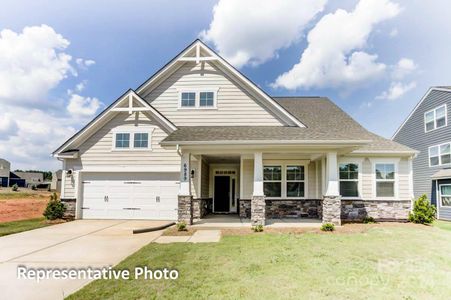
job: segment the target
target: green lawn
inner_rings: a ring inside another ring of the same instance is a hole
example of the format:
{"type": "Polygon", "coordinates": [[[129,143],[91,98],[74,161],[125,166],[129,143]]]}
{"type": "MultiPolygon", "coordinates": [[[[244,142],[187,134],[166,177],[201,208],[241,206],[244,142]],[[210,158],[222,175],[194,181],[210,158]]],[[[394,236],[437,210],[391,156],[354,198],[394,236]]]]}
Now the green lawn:
{"type": "Polygon", "coordinates": [[[150,244],[121,262],[116,268],[127,268],[132,270],[137,266],[148,266],[153,269],[162,268],[175,268],[181,273],[177,281],[127,280],[95,281],[68,298],[71,299],[224,299],[362,299],[448,299],[451,294],[451,232],[436,227],[406,224],[407,225],[389,225],[370,227],[365,233],[331,233],[325,234],[311,233],[297,234],[257,233],[241,236],[226,236],[217,244],[150,244]]]}
{"type": "Polygon", "coordinates": [[[434,222],[434,226],[435,226],[444,230],[446,230],[451,231],[451,222],[449,221],[445,221],[437,220],[434,222]]]}
{"type": "Polygon", "coordinates": [[[8,222],[0,223],[0,236],[3,236],[30,230],[43,227],[50,225],[44,222],[44,218],[36,218],[38,219],[33,219],[17,221],[8,222]]]}

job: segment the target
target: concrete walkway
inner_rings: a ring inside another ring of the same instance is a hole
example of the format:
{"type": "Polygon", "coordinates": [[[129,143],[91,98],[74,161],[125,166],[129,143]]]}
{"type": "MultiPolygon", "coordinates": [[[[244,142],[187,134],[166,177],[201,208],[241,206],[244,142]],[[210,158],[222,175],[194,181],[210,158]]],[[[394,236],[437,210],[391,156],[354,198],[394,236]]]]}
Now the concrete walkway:
{"type": "MultiPolygon", "coordinates": [[[[235,214],[223,215],[216,215],[207,215],[206,217],[196,221],[192,227],[198,229],[213,229],[236,228],[251,228],[252,224],[250,219],[242,218],[235,214]]],[[[270,228],[319,228],[322,223],[320,219],[306,218],[285,218],[281,219],[266,219],[265,227],[270,228]]]]}
{"type": "Polygon", "coordinates": [[[132,235],[133,229],[157,226],[165,224],[165,221],[135,221],[113,220],[79,220],[47,227],[7,236],[0,238],[0,299],[62,299],[87,284],[90,280],[59,280],[51,279],[42,281],[38,283],[34,280],[17,279],[17,267],[21,265],[31,268],[101,268],[115,265],[125,258],[160,236],[162,231],[132,235]]]}
{"type": "Polygon", "coordinates": [[[163,244],[172,243],[182,242],[199,243],[206,243],[219,242],[221,237],[221,230],[198,230],[191,236],[161,236],[157,238],[154,242],[163,244]]]}

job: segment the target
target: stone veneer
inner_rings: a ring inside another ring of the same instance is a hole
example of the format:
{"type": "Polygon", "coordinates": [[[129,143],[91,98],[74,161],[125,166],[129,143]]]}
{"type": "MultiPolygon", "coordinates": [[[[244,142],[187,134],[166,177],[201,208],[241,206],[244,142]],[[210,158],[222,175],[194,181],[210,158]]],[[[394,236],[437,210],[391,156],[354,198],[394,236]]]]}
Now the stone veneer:
{"type": "Polygon", "coordinates": [[[242,218],[250,218],[251,216],[251,200],[249,199],[240,199],[239,202],[239,217],[242,218]]]}
{"type": "Polygon", "coordinates": [[[196,198],[198,199],[193,199],[193,218],[194,220],[198,220],[202,218],[211,212],[211,208],[212,198],[196,198]]]}
{"type": "Polygon", "coordinates": [[[61,199],[61,202],[65,204],[66,208],[63,218],[67,220],[71,220],[75,219],[76,209],[76,199],[70,198],[72,199],[61,199]]]}
{"type": "Polygon", "coordinates": [[[325,223],[332,223],[336,225],[341,225],[341,196],[323,196],[323,215],[322,222],[325,223]]]}
{"type": "Polygon", "coordinates": [[[341,211],[341,219],[348,221],[362,221],[366,217],[372,217],[377,220],[385,221],[396,220],[406,220],[411,209],[411,201],[409,200],[400,201],[368,200],[342,200],[341,211]]]}
{"type": "Polygon", "coordinates": [[[292,200],[283,200],[266,200],[266,218],[300,218],[302,217],[307,218],[322,218],[322,200],[318,199],[292,200]]]}
{"type": "Polygon", "coordinates": [[[265,212],[266,205],[265,200],[265,196],[254,196],[251,200],[251,219],[252,225],[265,225],[265,217],[266,219],[265,212]]]}
{"type": "Polygon", "coordinates": [[[187,196],[183,196],[179,195],[178,198],[178,222],[183,221],[190,225],[194,224],[193,223],[193,198],[191,195],[187,196]]]}

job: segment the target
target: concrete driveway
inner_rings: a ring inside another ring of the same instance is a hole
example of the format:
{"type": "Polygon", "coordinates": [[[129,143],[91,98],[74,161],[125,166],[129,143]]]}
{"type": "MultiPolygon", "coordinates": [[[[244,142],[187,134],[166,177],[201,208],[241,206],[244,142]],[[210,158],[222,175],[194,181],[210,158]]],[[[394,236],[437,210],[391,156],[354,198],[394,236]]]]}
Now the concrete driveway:
{"type": "Polygon", "coordinates": [[[157,226],[168,223],[164,221],[135,221],[113,220],[78,220],[71,222],[47,227],[7,236],[0,238],[0,298],[9,299],[62,299],[87,284],[90,280],[44,280],[38,283],[34,280],[17,279],[17,266],[22,265],[28,268],[101,268],[115,265],[125,258],[138,250],[161,235],[161,231],[132,235],[133,229],[157,226]]]}

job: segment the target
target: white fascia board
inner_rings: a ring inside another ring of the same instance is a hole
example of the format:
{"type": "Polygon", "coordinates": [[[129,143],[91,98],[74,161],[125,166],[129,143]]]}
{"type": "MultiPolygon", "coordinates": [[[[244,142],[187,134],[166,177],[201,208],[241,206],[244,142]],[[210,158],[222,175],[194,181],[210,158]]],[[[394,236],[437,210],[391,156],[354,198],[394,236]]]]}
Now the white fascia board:
{"type": "Polygon", "coordinates": [[[401,125],[396,131],[391,138],[392,141],[403,127],[416,111],[421,104],[429,95],[432,91],[438,91],[451,92],[451,89],[436,87],[432,87],[428,89],[428,90],[425,94],[413,109],[408,116],[401,125]]]}

